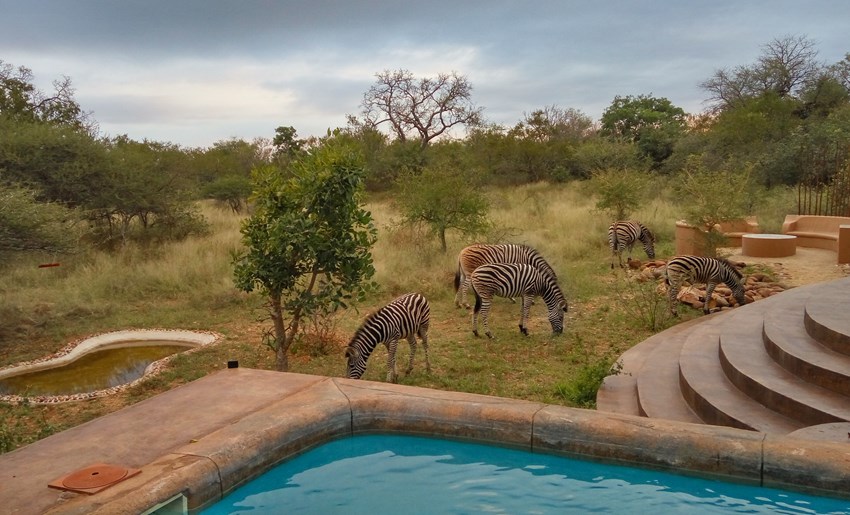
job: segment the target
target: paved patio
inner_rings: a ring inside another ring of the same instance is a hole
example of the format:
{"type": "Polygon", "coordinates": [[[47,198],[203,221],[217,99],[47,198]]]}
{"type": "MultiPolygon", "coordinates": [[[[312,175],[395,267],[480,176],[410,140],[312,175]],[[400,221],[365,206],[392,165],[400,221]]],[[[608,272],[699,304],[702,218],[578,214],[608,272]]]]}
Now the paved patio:
{"type": "Polygon", "coordinates": [[[195,510],[214,502],[233,489],[287,457],[331,439],[359,433],[401,432],[481,441],[534,451],[604,460],[834,496],[847,496],[850,491],[850,448],[845,444],[777,436],[730,428],[651,419],[492,397],[365,381],[238,368],[221,371],[129,407],[0,456],[0,512],[84,514],[142,513],[173,498],[195,510]],[[48,487],[48,483],[98,462],[142,471],[95,494],[76,493],[48,487]]]}

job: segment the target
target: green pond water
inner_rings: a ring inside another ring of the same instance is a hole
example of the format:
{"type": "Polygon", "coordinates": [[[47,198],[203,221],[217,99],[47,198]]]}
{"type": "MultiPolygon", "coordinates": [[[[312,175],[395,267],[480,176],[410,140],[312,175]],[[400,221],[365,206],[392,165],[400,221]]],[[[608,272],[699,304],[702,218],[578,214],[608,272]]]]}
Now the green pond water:
{"type": "Polygon", "coordinates": [[[191,346],[171,341],[162,341],[152,340],[141,342],[122,342],[122,347],[96,350],[62,366],[0,379],[0,395],[53,396],[86,393],[109,388],[130,382],[143,376],[145,370],[151,363],[176,353],[188,350],[191,346]]]}

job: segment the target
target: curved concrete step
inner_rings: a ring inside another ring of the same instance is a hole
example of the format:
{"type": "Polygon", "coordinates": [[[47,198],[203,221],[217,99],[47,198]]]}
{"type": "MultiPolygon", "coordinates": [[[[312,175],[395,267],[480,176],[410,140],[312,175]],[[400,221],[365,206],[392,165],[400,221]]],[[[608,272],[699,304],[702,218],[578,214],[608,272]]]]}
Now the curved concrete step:
{"type": "Polygon", "coordinates": [[[764,314],[763,341],[766,350],[773,360],[785,369],[807,382],[850,397],[850,356],[844,355],[822,345],[808,334],[803,323],[804,311],[801,306],[781,305],[764,314]]]}
{"type": "Polygon", "coordinates": [[[850,355],[850,278],[812,286],[819,287],[807,301],[805,307],[805,326],[810,335],[826,347],[845,355],[850,355]]]}
{"type": "Polygon", "coordinates": [[[768,355],[763,342],[763,317],[767,311],[782,305],[794,305],[798,299],[778,295],[756,303],[746,310],[732,312],[720,335],[720,362],[726,375],[736,387],[761,404],[779,413],[808,425],[850,421],[850,398],[804,381],[779,365],[768,355]]]}
{"type": "Polygon", "coordinates": [[[713,316],[699,332],[695,331],[682,347],[679,362],[680,385],[683,396],[694,411],[707,423],[777,434],[786,434],[800,429],[803,424],[770,410],[746,395],[731,382],[723,370],[719,361],[719,340],[722,329],[729,323],[729,317],[735,312],[724,312],[713,316]]]}
{"type": "MultiPolygon", "coordinates": [[[[622,354],[618,360],[623,365],[620,374],[607,376],[604,380],[597,394],[597,410],[624,414],[646,416],[641,412],[638,397],[637,378],[647,359],[657,347],[669,338],[676,338],[680,335],[686,335],[691,328],[699,323],[700,319],[693,319],[672,327],[660,333],[654,335],[634,346],[622,354]]],[[[653,365],[653,369],[657,368],[653,365]]]]}
{"type": "Polygon", "coordinates": [[[696,423],[705,423],[691,409],[683,397],[678,382],[678,363],[680,350],[689,333],[698,329],[693,329],[688,332],[682,332],[675,336],[670,336],[657,346],[648,357],[644,365],[637,375],[637,397],[641,415],[654,418],[696,423]]]}

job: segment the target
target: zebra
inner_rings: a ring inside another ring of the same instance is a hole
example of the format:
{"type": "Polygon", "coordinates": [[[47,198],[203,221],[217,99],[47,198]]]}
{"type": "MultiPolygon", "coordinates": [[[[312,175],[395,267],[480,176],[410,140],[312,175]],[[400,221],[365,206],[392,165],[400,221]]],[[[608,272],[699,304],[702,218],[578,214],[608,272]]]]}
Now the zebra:
{"type": "Polygon", "coordinates": [[[568,310],[568,304],[555,279],[550,275],[529,264],[519,263],[493,263],[479,266],[472,273],[470,279],[475,299],[475,304],[472,321],[474,335],[478,337],[478,313],[482,315],[485,332],[488,338],[493,338],[489,329],[488,320],[491,301],[494,295],[508,297],[520,295],[522,299],[521,316],[519,327],[522,334],[528,335],[527,322],[530,307],[535,296],[541,296],[545,302],[548,309],[548,317],[555,335],[563,332],[564,315],[568,310]]]}
{"type": "Polygon", "coordinates": [[[683,282],[687,281],[691,283],[706,283],[705,302],[703,308],[704,315],[709,313],[709,302],[715,287],[719,283],[725,283],[732,291],[734,297],[739,305],[744,305],[746,300],[742,283],[742,274],[729,260],[697,256],[679,256],[671,259],[667,264],[665,272],[665,282],[668,287],[668,293],[670,305],[670,311],[673,316],[678,316],[676,305],[678,292],[683,282]]]}
{"type": "Polygon", "coordinates": [[[612,253],[611,269],[614,269],[614,257],[618,257],[620,267],[623,268],[622,253],[627,248],[629,253],[628,257],[630,258],[633,246],[637,241],[641,242],[648,258],[655,259],[655,248],[654,250],[655,237],[651,231],[640,222],[633,220],[626,221],[616,221],[609,226],[608,233],[608,240],[612,253]]]}
{"type": "Polygon", "coordinates": [[[472,272],[481,265],[493,263],[523,263],[532,265],[550,275],[554,281],[558,281],[555,271],[536,249],[526,245],[518,244],[473,244],[462,249],[458,256],[458,263],[454,285],[456,293],[455,302],[456,307],[470,308],[466,298],[472,272]]]}
{"type": "Polygon", "coordinates": [[[430,322],[430,306],[425,297],[418,293],[408,293],[397,298],[385,306],[367,316],[352,338],[345,351],[347,362],[347,378],[360,379],[365,371],[368,358],[379,343],[383,343],[388,348],[388,362],[387,381],[396,383],[398,379],[395,356],[399,340],[406,337],[410,346],[410,355],[406,375],[412,371],[416,347],[416,335],[421,338],[425,355],[426,369],[429,374],[431,369],[427,334],[430,322]]]}

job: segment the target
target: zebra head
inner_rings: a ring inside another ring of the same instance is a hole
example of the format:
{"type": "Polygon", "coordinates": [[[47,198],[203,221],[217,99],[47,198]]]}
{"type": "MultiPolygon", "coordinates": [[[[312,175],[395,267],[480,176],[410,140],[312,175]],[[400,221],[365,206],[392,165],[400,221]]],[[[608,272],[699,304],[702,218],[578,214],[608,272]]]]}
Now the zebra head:
{"type": "Polygon", "coordinates": [[[721,264],[722,275],[721,280],[732,290],[733,296],[740,307],[747,303],[743,282],[743,275],[737,266],[727,259],[717,259],[721,264]]]}
{"type": "Polygon", "coordinates": [[[360,379],[365,372],[366,366],[366,359],[364,359],[358,347],[350,345],[346,347],[345,354],[347,361],[347,368],[346,377],[353,379],[360,379]]]}
{"type": "Polygon", "coordinates": [[[545,297],[544,300],[547,300],[547,306],[549,311],[548,318],[552,327],[553,334],[562,334],[563,332],[565,315],[568,310],[568,304],[559,287],[555,283],[554,288],[554,294],[551,300],[545,297]]]}

